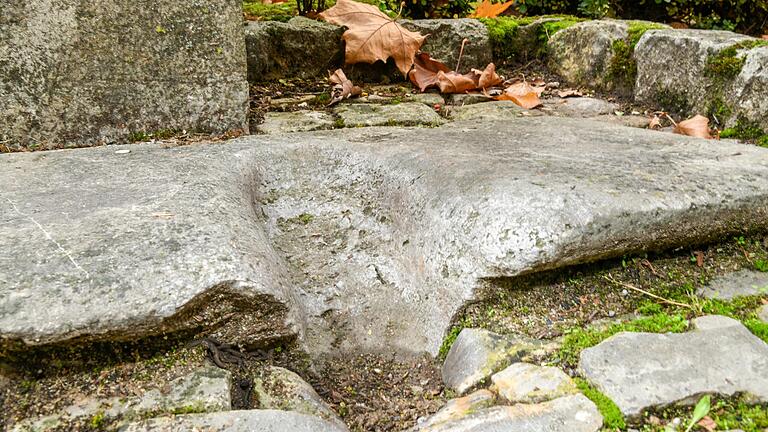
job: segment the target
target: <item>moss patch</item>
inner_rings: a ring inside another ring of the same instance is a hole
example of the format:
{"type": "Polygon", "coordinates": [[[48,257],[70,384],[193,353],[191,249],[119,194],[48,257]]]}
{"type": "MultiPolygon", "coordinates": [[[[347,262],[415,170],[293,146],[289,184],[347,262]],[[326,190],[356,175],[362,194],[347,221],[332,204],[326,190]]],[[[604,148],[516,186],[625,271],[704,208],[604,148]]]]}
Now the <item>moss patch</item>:
{"type": "Polygon", "coordinates": [[[705,75],[710,78],[720,81],[726,81],[731,80],[738,76],[744,66],[745,60],[745,56],[739,56],[739,52],[761,46],[768,46],[768,41],[762,40],[747,40],[735,44],[708,57],[705,71],[705,75]]]}
{"type": "Polygon", "coordinates": [[[589,399],[594,402],[603,417],[603,427],[612,430],[618,429],[622,430],[626,429],[626,423],[624,417],[616,404],[612,400],[589,384],[587,381],[581,378],[575,378],[574,381],[581,392],[589,399]]]}
{"type": "Polygon", "coordinates": [[[495,62],[517,62],[529,57],[540,57],[545,55],[548,40],[551,36],[559,31],[572,26],[585,20],[574,16],[564,15],[546,15],[548,16],[483,18],[479,19],[487,26],[495,62]],[[531,25],[538,20],[551,17],[552,21],[544,21],[535,26],[525,27],[523,32],[522,27],[531,25]]]}
{"type": "Polygon", "coordinates": [[[750,121],[743,117],[739,117],[736,123],[733,127],[722,130],[720,134],[720,138],[734,138],[752,142],[760,146],[768,147],[768,134],[761,128],[757,122],[750,121]]]}
{"type": "Polygon", "coordinates": [[[641,21],[630,21],[628,29],[628,34],[627,38],[614,41],[612,45],[612,54],[613,54],[609,68],[609,77],[615,87],[631,91],[634,85],[637,75],[637,64],[634,58],[634,49],[637,44],[646,31],[654,29],[663,29],[668,27],[661,24],[641,21]]]}
{"type": "Polygon", "coordinates": [[[613,335],[622,332],[679,333],[688,330],[688,321],[683,314],[669,314],[661,312],[650,316],[627,322],[612,324],[606,328],[594,328],[590,329],[574,328],[564,338],[562,346],[556,356],[560,363],[572,366],[578,364],[579,356],[582,350],[596,345],[613,335]]]}

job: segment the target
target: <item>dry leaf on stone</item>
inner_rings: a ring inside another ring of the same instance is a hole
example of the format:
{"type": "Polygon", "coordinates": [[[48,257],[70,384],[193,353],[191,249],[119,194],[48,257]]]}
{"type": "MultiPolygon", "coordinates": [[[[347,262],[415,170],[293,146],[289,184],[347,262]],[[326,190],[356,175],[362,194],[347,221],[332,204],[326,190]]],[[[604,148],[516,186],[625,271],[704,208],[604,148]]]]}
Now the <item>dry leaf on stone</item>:
{"type": "Polygon", "coordinates": [[[335,6],[321,13],[320,17],[328,22],[349,28],[343,33],[343,38],[346,43],[345,59],[347,64],[362,63],[374,63],[379,60],[386,62],[388,58],[393,58],[399,70],[406,77],[413,64],[415,56],[425,39],[420,33],[407,30],[386,15],[374,6],[350,0],[338,0],[335,6]]]}
{"type": "Polygon", "coordinates": [[[464,93],[468,91],[476,89],[477,85],[473,74],[462,75],[452,71],[446,72],[441,71],[437,73],[437,85],[441,93],[447,94],[464,93]]]}
{"type": "Polygon", "coordinates": [[[492,0],[484,0],[476,6],[476,10],[469,16],[472,18],[494,18],[498,16],[511,6],[514,2],[514,0],[510,0],[506,2],[500,3],[493,3],[492,0]]]}
{"type": "Polygon", "coordinates": [[[450,72],[450,68],[441,62],[431,58],[428,54],[423,52],[416,55],[413,68],[409,74],[410,81],[419,88],[422,92],[429,87],[437,85],[437,76],[438,72],[450,72]]]}
{"type": "Polygon", "coordinates": [[[343,100],[354,96],[358,96],[362,93],[362,89],[359,87],[354,85],[345,75],[342,69],[338,69],[329,75],[329,82],[334,85],[332,91],[332,98],[328,106],[331,106],[343,100]]]}
{"type": "Polygon", "coordinates": [[[572,89],[568,89],[566,90],[558,91],[558,96],[561,98],[577,97],[581,97],[584,95],[580,91],[572,89]]]}
{"type": "Polygon", "coordinates": [[[650,129],[659,129],[662,127],[660,118],[658,115],[654,115],[654,116],[650,121],[648,127],[650,129]]]}
{"type": "Polygon", "coordinates": [[[472,69],[472,72],[478,75],[478,79],[477,86],[478,89],[486,89],[501,84],[503,80],[496,72],[496,68],[494,63],[490,63],[482,72],[476,69],[472,69]]]}
{"type": "Polygon", "coordinates": [[[765,40],[768,40],[768,34],[764,35],[762,35],[761,38],[765,40]]]}
{"type": "Polygon", "coordinates": [[[699,115],[693,116],[693,118],[679,122],[674,129],[673,132],[679,134],[695,137],[710,139],[712,138],[709,129],[709,118],[699,115]]]}
{"type": "Polygon", "coordinates": [[[531,86],[526,82],[521,82],[509,86],[500,96],[496,97],[496,100],[510,100],[525,109],[532,109],[542,104],[539,98],[539,93],[531,86]]]}

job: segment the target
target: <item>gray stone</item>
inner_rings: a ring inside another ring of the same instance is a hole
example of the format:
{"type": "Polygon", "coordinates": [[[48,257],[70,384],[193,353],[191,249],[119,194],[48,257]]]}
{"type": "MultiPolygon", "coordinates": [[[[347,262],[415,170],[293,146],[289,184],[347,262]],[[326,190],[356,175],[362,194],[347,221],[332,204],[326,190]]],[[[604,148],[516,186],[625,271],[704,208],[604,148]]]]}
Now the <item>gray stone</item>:
{"type": "Polygon", "coordinates": [[[455,94],[447,95],[449,104],[457,106],[461,106],[493,101],[493,99],[489,97],[479,93],[464,93],[460,94],[455,94]]]}
{"type": "Polygon", "coordinates": [[[581,117],[585,118],[598,116],[604,114],[612,114],[619,109],[618,105],[604,100],[587,97],[580,97],[578,98],[567,98],[555,104],[550,105],[554,110],[554,114],[563,116],[574,117],[581,117]]]}
{"type": "Polygon", "coordinates": [[[316,417],[289,411],[267,410],[245,410],[208,414],[196,414],[157,418],[130,424],[120,429],[120,432],[166,432],[189,431],[222,432],[341,432],[346,431],[333,424],[316,417]]]}
{"type": "Polygon", "coordinates": [[[460,66],[458,71],[462,73],[469,72],[471,68],[483,69],[493,61],[492,49],[489,40],[487,27],[477,19],[462,18],[464,19],[440,19],[406,20],[399,21],[406,29],[419,32],[423,35],[429,35],[421,48],[422,51],[429,53],[431,57],[443,61],[453,71],[456,67],[463,39],[470,40],[465,46],[460,66]]]}
{"type": "Polygon", "coordinates": [[[342,67],[344,58],[342,36],[344,32],[344,27],[302,17],[294,17],[287,23],[272,21],[249,21],[245,28],[245,40],[247,52],[248,80],[252,83],[285,77],[313,78],[319,76],[327,76],[328,71],[342,67]]]}
{"type": "Polygon", "coordinates": [[[426,93],[415,93],[410,96],[406,96],[410,102],[416,102],[425,104],[433,108],[436,104],[441,106],[445,104],[445,100],[441,94],[437,93],[428,92],[426,93]]]}
{"type": "Polygon", "coordinates": [[[464,397],[451,399],[436,413],[417,425],[413,430],[428,430],[450,422],[456,421],[479,410],[492,407],[495,403],[496,397],[493,393],[488,390],[483,389],[474,392],[464,397]]]}
{"type": "Polygon", "coordinates": [[[766,323],[768,323],[768,304],[761,306],[758,310],[757,314],[757,318],[766,323]]]}
{"type": "Polygon", "coordinates": [[[450,111],[450,115],[453,120],[462,121],[503,121],[522,116],[526,113],[538,113],[534,111],[527,111],[510,101],[494,101],[481,104],[477,104],[451,107],[450,111]]]}
{"type": "Polygon", "coordinates": [[[160,130],[186,130],[192,132],[224,132],[230,130],[247,130],[248,87],[245,74],[245,52],[242,34],[242,11],[239,3],[205,0],[181,3],[175,0],[139,0],[135,1],[91,0],[30,0],[4,2],[0,20],[0,128],[0,148],[52,148],[126,142],[133,133],[149,133],[160,130]]]}
{"type": "Polygon", "coordinates": [[[592,87],[604,90],[609,90],[613,88],[613,82],[609,74],[609,70],[613,56],[612,46],[615,41],[627,38],[629,26],[627,22],[614,20],[596,20],[579,23],[558,32],[550,38],[548,45],[548,64],[551,71],[559,75],[569,84],[592,87]]]}
{"type": "Polygon", "coordinates": [[[652,249],[665,249],[732,234],[732,229],[761,229],[768,218],[768,151],[759,147],[712,141],[563,117],[509,118],[499,122],[454,122],[438,128],[360,128],[265,136],[256,135],[213,145],[166,146],[158,144],[0,155],[0,335],[2,346],[25,350],[30,345],[88,340],[122,340],[188,328],[200,329],[223,341],[263,344],[294,336],[313,355],[331,350],[372,349],[437,352],[454,315],[469,301],[477,301],[486,278],[509,277],[652,249]]]}
{"type": "Polygon", "coordinates": [[[539,404],[518,404],[511,406],[501,406],[478,410],[457,420],[436,425],[421,430],[431,432],[502,432],[506,431],[537,432],[541,431],[554,432],[597,432],[601,428],[603,420],[596,406],[583,395],[580,394],[557,399],[539,404]]]}
{"type": "Polygon", "coordinates": [[[210,412],[227,411],[231,409],[231,372],[212,366],[208,366],[196,370],[169,383],[166,391],[155,389],[149,391],[140,397],[116,397],[105,399],[88,399],[67,407],[55,414],[36,419],[23,420],[14,426],[13,432],[24,432],[29,431],[42,432],[56,429],[70,421],[101,415],[106,420],[120,419],[127,420],[139,419],[148,415],[171,414],[179,412],[210,412]]]}
{"type": "Polygon", "coordinates": [[[738,321],[722,316],[707,316],[692,320],[696,330],[681,334],[620,333],[593,347],[582,351],[579,364],[581,374],[607,396],[615,402],[624,415],[633,420],[639,419],[644,410],[676,404],[695,404],[699,396],[707,393],[732,396],[738,393],[748,393],[761,403],[768,402],[768,345],[749,331],[738,321]]]}
{"type": "Polygon", "coordinates": [[[300,376],[293,372],[283,368],[273,366],[267,368],[263,376],[254,380],[254,395],[260,409],[275,409],[296,412],[319,417],[335,425],[343,431],[346,427],[336,414],[323,400],[316,392],[313,387],[303,380],[300,376]]]}
{"type": "Polygon", "coordinates": [[[702,286],[699,290],[698,294],[708,298],[718,298],[728,300],[740,296],[764,295],[768,294],[768,273],[749,270],[742,270],[714,278],[708,285],[702,286]]]}
{"type": "Polygon", "coordinates": [[[462,394],[485,381],[493,374],[514,362],[520,361],[538,351],[543,353],[543,346],[540,342],[520,337],[506,337],[481,329],[464,328],[460,333],[449,350],[442,368],[442,377],[445,385],[458,393],[462,394]]]}
{"type": "Polygon", "coordinates": [[[653,30],[646,33],[640,40],[635,50],[638,72],[636,87],[636,97],[639,102],[654,104],[666,109],[691,114],[699,113],[706,114],[711,109],[724,104],[732,110],[732,117],[719,120],[724,124],[733,125],[740,114],[748,120],[757,122],[764,128],[768,128],[768,104],[766,96],[768,92],[768,51],[765,47],[739,51],[737,55],[747,60],[736,78],[725,78],[710,74],[707,67],[711,58],[738,43],[757,39],[730,32],[703,30],[653,30]]]}
{"type": "Polygon", "coordinates": [[[555,367],[544,367],[522,362],[513,364],[492,376],[493,387],[499,395],[511,403],[538,403],[577,393],[577,389],[571,378],[560,369],[555,367]]]}
{"type": "Polygon", "coordinates": [[[302,110],[290,112],[266,112],[263,123],[257,126],[258,131],[268,134],[272,134],[309,131],[327,129],[332,129],[335,124],[333,116],[325,112],[319,111],[302,110]]]}
{"type": "Polygon", "coordinates": [[[333,110],[343,123],[344,127],[383,126],[414,126],[418,125],[435,126],[445,122],[434,109],[421,103],[401,103],[384,105],[374,104],[343,104],[333,110]]]}
{"type": "Polygon", "coordinates": [[[590,120],[605,122],[613,124],[636,128],[648,128],[650,121],[649,117],[638,115],[626,115],[620,116],[612,114],[599,115],[601,116],[590,117],[590,120]]]}

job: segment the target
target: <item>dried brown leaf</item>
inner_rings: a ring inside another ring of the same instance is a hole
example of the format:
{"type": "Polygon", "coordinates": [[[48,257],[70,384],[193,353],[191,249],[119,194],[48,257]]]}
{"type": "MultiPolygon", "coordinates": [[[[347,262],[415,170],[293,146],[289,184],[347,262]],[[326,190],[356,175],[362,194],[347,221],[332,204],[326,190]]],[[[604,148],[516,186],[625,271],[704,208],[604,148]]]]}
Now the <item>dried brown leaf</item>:
{"type": "Polygon", "coordinates": [[[509,0],[503,3],[494,3],[490,0],[484,0],[476,6],[476,10],[469,16],[475,18],[494,18],[498,16],[511,6],[514,2],[514,0],[509,0]]]}
{"type": "Polygon", "coordinates": [[[333,105],[343,100],[354,96],[358,96],[362,93],[362,89],[359,87],[354,85],[351,80],[349,80],[341,69],[338,69],[329,75],[329,83],[334,84],[332,92],[332,98],[328,106],[333,105]]]}
{"type": "Polygon", "coordinates": [[[450,68],[441,62],[430,57],[429,54],[423,52],[416,55],[414,59],[414,66],[409,75],[410,81],[419,88],[422,92],[429,87],[436,86],[438,81],[437,76],[438,72],[450,72],[450,68]]]}
{"type": "Polygon", "coordinates": [[[697,114],[697,115],[690,119],[679,122],[673,131],[674,133],[696,137],[710,139],[712,138],[709,129],[709,120],[708,118],[697,114]]]}
{"type": "Polygon", "coordinates": [[[577,97],[582,97],[583,93],[577,90],[573,89],[565,89],[567,90],[558,91],[558,95],[560,98],[577,97]]]}
{"type": "Polygon", "coordinates": [[[441,93],[447,94],[464,93],[477,88],[477,84],[474,78],[474,74],[462,75],[452,71],[447,72],[439,71],[437,74],[437,85],[441,93]]]}
{"type": "Polygon", "coordinates": [[[475,69],[471,71],[479,75],[476,88],[480,89],[485,89],[501,84],[503,80],[496,72],[496,68],[494,63],[491,63],[482,71],[475,69]]]}
{"type": "Polygon", "coordinates": [[[521,82],[512,85],[505,89],[504,93],[496,98],[498,100],[510,100],[525,109],[532,109],[542,104],[536,90],[526,82],[521,82]]]}
{"type": "Polygon", "coordinates": [[[654,116],[650,121],[648,127],[650,129],[659,129],[662,127],[660,118],[658,115],[654,115],[654,116]]]}
{"type": "Polygon", "coordinates": [[[388,58],[393,58],[399,70],[406,77],[413,64],[415,56],[425,39],[420,33],[409,31],[380,11],[377,7],[351,0],[339,0],[334,6],[318,15],[328,22],[349,28],[343,33],[343,38],[346,43],[346,51],[345,58],[347,64],[362,63],[374,63],[379,60],[386,62],[388,58]]]}
{"type": "Polygon", "coordinates": [[[706,416],[700,420],[697,424],[698,425],[705,429],[706,431],[711,432],[715,431],[717,428],[717,423],[712,419],[708,416],[706,416]]]}

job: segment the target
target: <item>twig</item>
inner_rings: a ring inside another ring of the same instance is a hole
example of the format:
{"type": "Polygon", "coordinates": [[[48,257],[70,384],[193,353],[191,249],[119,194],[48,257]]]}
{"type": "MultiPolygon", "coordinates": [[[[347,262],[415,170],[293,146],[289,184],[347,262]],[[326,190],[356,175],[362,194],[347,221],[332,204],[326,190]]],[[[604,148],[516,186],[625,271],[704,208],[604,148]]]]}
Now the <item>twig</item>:
{"type": "Polygon", "coordinates": [[[458,73],[465,46],[470,41],[466,38],[464,38],[461,45],[460,52],[458,57],[457,64],[455,70],[458,73]]]}
{"type": "Polygon", "coordinates": [[[649,292],[640,288],[634,286],[623,282],[617,281],[609,276],[604,276],[602,277],[610,282],[629,289],[639,292],[643,294],[661,301],[665,303],[677,306],[684,307],[689,309],[694,310],[694,308],[691,304],[682,303],[667,299],[649,292]]]}
{"type": "Polygon", "coordinates": [[[664,115],[667,119],[671,121],[675,128],[676,126],[677,128],[677,124],[665,111],[664,115]]]}

